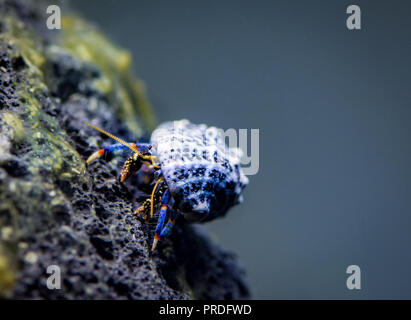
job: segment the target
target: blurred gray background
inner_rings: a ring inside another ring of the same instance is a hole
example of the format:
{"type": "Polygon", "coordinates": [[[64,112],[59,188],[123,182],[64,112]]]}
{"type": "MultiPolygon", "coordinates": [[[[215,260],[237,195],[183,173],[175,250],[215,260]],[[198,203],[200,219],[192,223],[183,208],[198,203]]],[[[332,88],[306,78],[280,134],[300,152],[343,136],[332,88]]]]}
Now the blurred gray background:
{"type": "Polygon", "coordinates": [[[254,298],[273,299],[356,298],[411,298],[411,141],[411,36],[411,1],[191,1],[71,0],[71,6],[102,28],[116,43],[130,50],[133,56],[135,73],[145,81],[159,121],[187,118],[194,122],[211,124],[224,128],[260,128],[260,172],[250,178],[243,204],[234,208],[226,218],[206,225],[221,245],[235,251],[246,266],[254,298]],[[349,31],[346,27],[346,7],[354,3],[362,8],[362,31],[349,31]],[[362,273],[362,289],[350,291],[346,286],[346,267],[352,264],[360,265],[362,273]]]}

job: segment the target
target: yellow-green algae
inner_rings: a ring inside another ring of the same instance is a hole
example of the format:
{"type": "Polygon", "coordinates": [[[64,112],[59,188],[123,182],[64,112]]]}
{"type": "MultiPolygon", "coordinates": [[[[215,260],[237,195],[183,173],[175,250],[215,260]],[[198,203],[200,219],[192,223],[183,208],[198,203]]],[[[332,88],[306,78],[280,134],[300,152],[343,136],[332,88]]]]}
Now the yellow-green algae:
{"type": "Polygon", "coordinates": [[[1,40],[6,41],[11,45],[18,48],[17,54],[20,54],[24,56],[26,62],[29,66],[29,75],[33,74],[38,75],[42,74],[41,73],[40,69],[45,62],[45,58],[42,52],[43,48],[42,47],[41,41],[39,41],[38,37],[27,29],[24,24],[15,17],[11,16],[2,16],[2,21],[6,24],[8,32],[1,34],[1,40]]]}
{"type": "MultiPolygon", "coordinates": [[[[63,151],[66,153],[72,164],[71,168],[81,168],[82,174],[86,171],[84,162],[76,151],[65,139],[65,133],[58,128],[57,120],[44,113],[36,97],[46,88],[43,77],[42,67],[45,61],[44,50],[35,34],[28,31],[21,22],[12,17],[7,17],[3,20],[7,27],[8,32],[3,33],[0,37],[0,41],[10,44],[15,49],[11,51],[11,56],[23,56],[25,63],[29,66],[26,69],[25,82],[20,82],[17,86],[17,96],[24,98],[24,111],[20,114],[25,117],[24,123],[16,113],[4,112],[1,116],[2,120],[8,125],[13,133],[15,142],[19,142],[23,140],[33,146],[34,154],[41,154],[41,157],[33,157],[33,153],[30,160],[31,164],[29,168],[32,173],[38,173],[40,168],[49,168],[54,171],[56,175],[63,174],[67,176],[68,172],[62,172],[62,166],[64,158],[63,151]],[[47,124],[46,128],[43,124],[47,124]]],[[[76,174],[81,178],[77,170],[76,174]]]]}
{"type": "MultiPolygon", "coordinates": [[[[2,20],[7,28],[0,36],[0,41],[9,46],[8,53],[11,59],[22,56],[27,67],[24,71],[24,79],[18,83],[14,83],[16,90],[16,96],[24,99],[24,109],[20,108],[14,112],[5,111],[1,112],[1,129],[5,132],[9,132],[9,139],[18,147],[18,143],[23,142],[31,146],[31,152],[23,156],[25,161],[29,164],[28,168],[31,174],[31,181],[25,181],[21,179],[9,178],[3,186],[3,191],[10,195],[17,194],[28,199],[33,192],[38,192],[44,185],[40,171],[45,168],[60,178],[79,179],[84,179],[85,166],[83,160],[73,147],[67,142],[65,132],[59,129],[57,120],[44,113],[37,98],[46,87],[43,81],[43,74],[41,69],[45,60],[40,42],[35,35],[29,32],[21,22],[12,17],[3,17],[2,20]],[[71,166],[64,166],[63,162],[70,162],[71,166]],[[83,168],[75,171],[71,168],[83,168]]],[[[0,296],[7,296],[16,278],[16,262],[12,253],[6,254],[3,243],[8,242],[8,239],[1,239],[0,246],[0,296]]],[[[61,192],[57,192],[51,202],[30,199],[31,209],[52,212],[52,208],[64,204],[66,200],[61,192]]],[[[17,210],[11,198],[7,203],[1,203],[1,209],[6,210],[15,218],[17,210]]],[[[4,225],[4,221],[0,221],[0,226],[3,232],[5,227],[10,228],[12,233],[19,234],[17,222],[12,227],[4,225]]],[[[3,154],[3,159],[7,159],[7,155],[3,154]]]]}
{"type": "Polygon", "coordinates": [[[62,17],[62,32],[59,44],[79,59],[97,65],[102,72],[102,76],[95,82],[95,86],[105,94],[110,96],[114,99],[114,103],[119,105],[119,115],[126,124],[131,132],[140,137],[143,133],[141,128],[138,124],[137,119],[142,118],[146,127],[150,131],[154,129],[155,122],[150,103],[147,98],[144,85],[142,81],[133,77],[131,70],[131,57],[128,52],[115,46],[94,27],[87,23],[79,17],[71,16],[62,17]]]}
{"type": "Polygon", "coordinates": [[[13,263],[10,259],[8,255],[4,253],[5,250],[3,249],[1,245],[0,246],[0,296],[6,296],[6,295],[12,288],[15,282],[15,275],[14,268],[12,268],[13,263]]]}
{"type": "MultiPolygon", "coordinates": [[[[19,148],[19,143],[30,145],[31,151],[22,157],[29,164],[28,168],[32,177],[30,181],[10,178],[2,189],[8,194],[18,194],[29,197],[36,192],[48,193],[48,201],[37,200],[31,203],[32,209],[52,214],[53,209],[68,202],[60,190],[53,188],[52,184],[42,181],[42,170],[46,170],[59,179],[71,181],[86,182],[84,161],[67,140],[67,134],[60,128],[56,119],[43,112],[39,98],[47,90],[42,69],[46,60],[46,49],[36,35],[14,16],[5,17],[0,15],[0,18],[7,30],[0,34],[0,42],[9,45],[8,55],[12,58],[22,56],[27,66],[24,70],[24,80],[12,84],[16,86],[16,95],[24,101],[24,109],[15,112],[3,111],[0,114],[1,129],[9,133],[9,140],[19,148]]],[[[150,105],[146,97],[143,83],[134,78],[130,70],[131,59],[129,54],[113,45],[95,29],[77,17],[64,17],[62,31],[54,45],[70,53],[78,59],[98,66],[102,75],[95,83],[96,88],[113,98],[119,115],[126,123],[129,129],[139,137],[144,131],[138,121],[142,119],[145,126],[150,130],[155,125],[150,105]]],[[[14,255],[4,253],[4,239],[0,239],[0,296],[7,296],[7,292],[14,286],[17,269],[14,255]]],[[[0,228],[10,228],[12,233],[18,234],[18,223],[7,227],[0,218],[0,228]]],[[[9,201],[7,210],[12,213],[18,210],[14,207],[13,200],[9,201]]],[[[6,151],[2,159],[7,159],[6,151]]]]}
{"type": "Polygon", "coordinates": [[[16,142],[17,142],[21,141],[25,134],[23,125],[19,117],[12,113],[7,111],[2,113],[2,118],[6,124],[7,123],[10,127],[12,132],[12,139],[16,142]]]}

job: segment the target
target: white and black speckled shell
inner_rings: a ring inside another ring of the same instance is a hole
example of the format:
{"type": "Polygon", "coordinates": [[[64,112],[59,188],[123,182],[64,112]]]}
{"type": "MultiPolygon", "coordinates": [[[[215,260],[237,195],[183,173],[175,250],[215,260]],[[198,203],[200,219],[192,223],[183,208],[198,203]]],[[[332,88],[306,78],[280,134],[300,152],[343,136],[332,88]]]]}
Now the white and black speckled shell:
{"type": "Polygon", "coordinates": [[[225,214],[229,208],[242,200],[242,190],[248,183],[248,178],[243,174],[240,164],[241,150],[237,148],[227,148],[224,139],[223,132],[215,127],[208,127],[204,124],[197,125],[185,120],[163,123],[152,133],[151,142],[160,163],[162,172],[171,194],[176,204],[187,220],[192,221],[208,221],[225,214]]]}

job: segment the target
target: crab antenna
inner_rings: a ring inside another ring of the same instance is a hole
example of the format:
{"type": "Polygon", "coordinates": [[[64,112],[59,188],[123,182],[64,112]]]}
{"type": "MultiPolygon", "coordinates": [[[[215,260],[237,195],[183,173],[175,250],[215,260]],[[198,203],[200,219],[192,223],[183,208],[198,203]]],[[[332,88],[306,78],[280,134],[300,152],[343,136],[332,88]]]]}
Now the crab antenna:
{"type": "Polygon", "coordinates": [[[130,149],[136,153],[140,156],[142,156],[142,155],[135,146],[131,145],[125,141],[102,129],[87,122],[86,123],[87,125],[97,130],[115,140],[130,148],[130,149]]]}

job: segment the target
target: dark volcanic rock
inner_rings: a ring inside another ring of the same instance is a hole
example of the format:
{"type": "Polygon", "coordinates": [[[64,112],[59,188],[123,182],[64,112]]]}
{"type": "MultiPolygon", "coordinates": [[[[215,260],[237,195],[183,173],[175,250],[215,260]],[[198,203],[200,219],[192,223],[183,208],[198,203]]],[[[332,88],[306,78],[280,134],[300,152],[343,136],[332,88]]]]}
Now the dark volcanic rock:
{"type": "Polygon", "coordinates": [[[126,52],[114,46],[93,28],[77,18],[64,17],[62,31],[46,31],[45,26],[45,3],[37,1],[16,1],[0,0],[0,295],[11,298],[170,299],[206,298],[223,299],[248,298],[248,290],[244,280],[244,273],[233,254],[224,251],[211,242],[205,233],[190,225],[179,225],[169,240],[163,241],[155,254],[150,252],[154,222],[148,223],[139,220],[133,213],[140,200],[147,196],[138,187],[138,176],[125,185],[118,183],[120,163],[117,159],[96,161],[87,167],[84,160],[100,146],[112,142],[84,124],[90,121],[126,139],[144,139],[153,125],[152,116],[140,82],[130,74],[130,57],[126,52]],[[47,289],[47,268],[52,265],[60,266],[62,286],[59,290],[47,289]]]}

